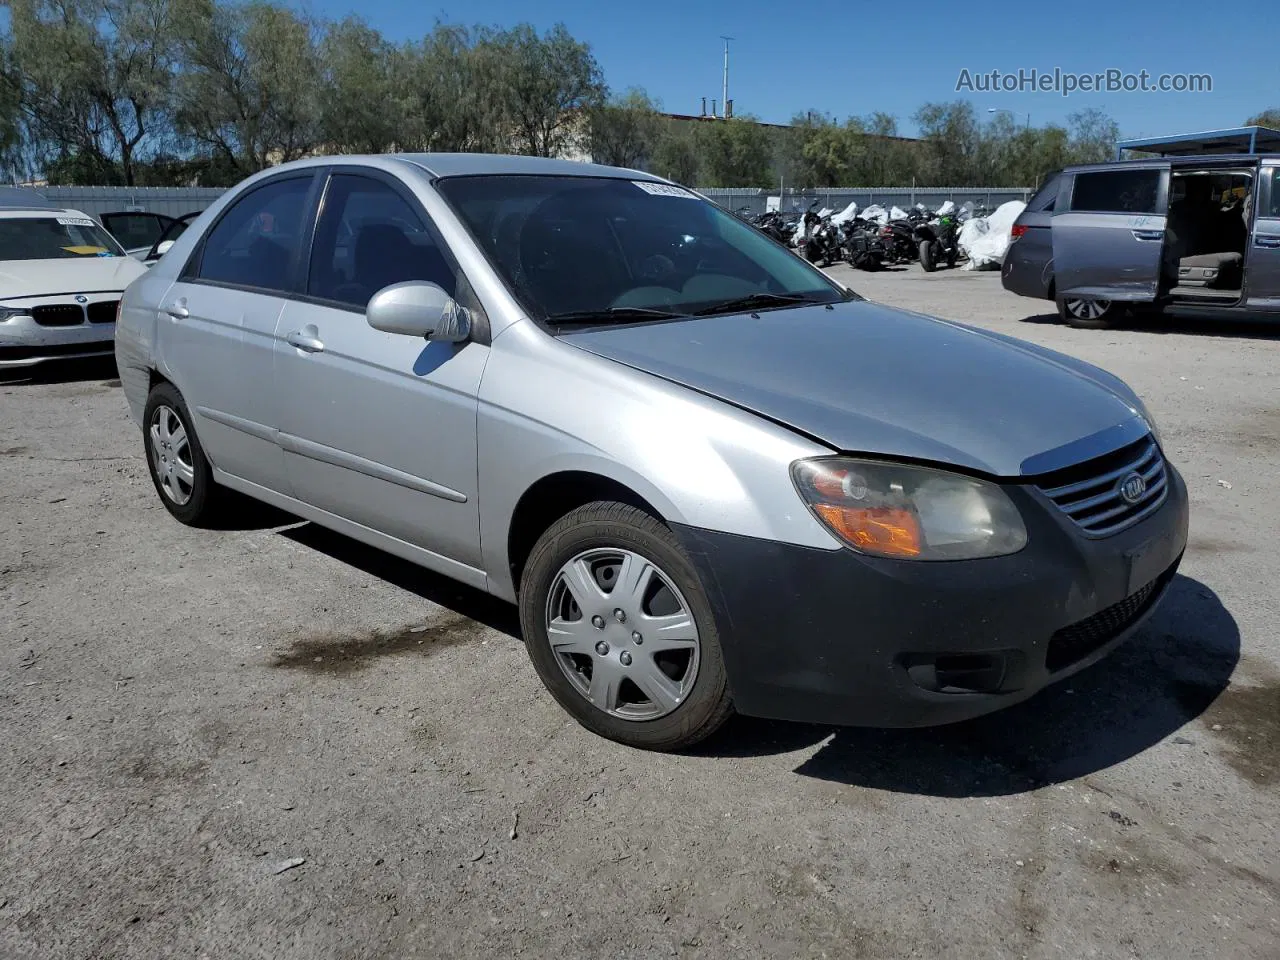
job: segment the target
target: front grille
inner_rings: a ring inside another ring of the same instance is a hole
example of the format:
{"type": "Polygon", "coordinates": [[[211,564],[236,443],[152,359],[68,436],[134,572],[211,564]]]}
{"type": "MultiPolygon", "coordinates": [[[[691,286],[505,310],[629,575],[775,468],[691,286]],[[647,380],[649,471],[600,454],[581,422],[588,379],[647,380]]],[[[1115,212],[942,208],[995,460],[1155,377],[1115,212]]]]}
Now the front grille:
{"type": "Polygon", "coordinates": [[[1056,631],[1049,640],[1046,656],[1046,668],[1053,673],[1079,662],[1117,637],[1141,617],[1158,597],[1171,577],[1174,567],[1121,601],[1087,618],[1056,631]]]}
{"type": "Polygon", "coordinates": [[[1039,489],[1090,536],[1100,537],[1112,535],[1136,523],[1157,510],[1167,495],[1167,472],[1160,449],[1149,435],[1137,442],[1105,456],[1057,472],[1036,482],[1039,489]],[[1145,488],[1132,502],[1121,496],[1121,488],[1136,475],[1141,477],[1145,488]]]}
{"type": "Polygon", "coordinates": [[[85,321],[84,309],[79,304],[51,304],[47,305],[36,306],[31,309],[31,314],[36,323],[43,326],[59,327],[80,325],[85,321]]]}
{"type": "Polygon", "coordinates": [[[71,344],[32,346],[0,346],[0,362],[99,354],[112,352],[115,344],[111,339],[103,341],[90,341],[71,344]]]}
{"type": "Polygon", "coordinates": [[[117,309],[120,301],[103,301],[89,304],[86,309],[89,321],[93,323],[110,323],[115,322],[117,309]]]}

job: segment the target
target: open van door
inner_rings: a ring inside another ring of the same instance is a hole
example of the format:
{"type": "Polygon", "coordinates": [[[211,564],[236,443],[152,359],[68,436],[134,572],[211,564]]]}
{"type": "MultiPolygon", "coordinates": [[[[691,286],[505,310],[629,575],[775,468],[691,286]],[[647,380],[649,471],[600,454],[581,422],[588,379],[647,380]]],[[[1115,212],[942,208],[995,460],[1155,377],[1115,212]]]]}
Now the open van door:
{"type": "Polygon", "coordinates": [[[1159,294],[1162,253],[1165,233],[1170,169],[1170,162],[1126,163],[1064,175],[1051,223],[1056,295],[1129,303],[1153,302],[1159,294]]]}

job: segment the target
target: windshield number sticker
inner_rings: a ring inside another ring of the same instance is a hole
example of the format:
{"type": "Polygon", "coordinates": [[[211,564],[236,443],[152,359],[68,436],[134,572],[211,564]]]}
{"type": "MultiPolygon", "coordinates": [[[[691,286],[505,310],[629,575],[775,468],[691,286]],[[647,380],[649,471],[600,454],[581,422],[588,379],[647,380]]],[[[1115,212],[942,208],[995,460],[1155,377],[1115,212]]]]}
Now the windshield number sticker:
{"type": "Polygon", "coordinates": [[[694,198],[693,194],[681,187],[662,183],[643,181],[632,181],[633,184],[648,194],[659,196],[686,198],[694,198]]]}
{"type": "Polygon", "coordinates": [[[57,217],[56,220],[60,225],[71,226],[95,226],[95,221],[88,218],[66,217],[57,217]]]}

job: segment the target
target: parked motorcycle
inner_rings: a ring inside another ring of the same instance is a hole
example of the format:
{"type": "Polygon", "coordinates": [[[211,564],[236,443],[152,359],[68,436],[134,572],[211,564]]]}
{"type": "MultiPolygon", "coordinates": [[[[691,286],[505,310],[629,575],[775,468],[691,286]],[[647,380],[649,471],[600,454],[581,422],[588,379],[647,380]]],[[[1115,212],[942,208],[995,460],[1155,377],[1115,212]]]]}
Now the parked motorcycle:
{"type": "Polygon", "coordinates": [[[914,239],[916,244],[918,258],[925,272],[933,272],[940,263],[945,262],[949,268],[954,268],[959,257],[958,234],[958,224],[955,215],[950,211],[931,219],[914,221],[914,239]]]}
{"type": "Polygon", "coordinates": [[[810,209],[804,216],[805,231],[802,251],[804,258],[818,266],[823,267],[843,258],[841,238],[839,228],[831,222],[830,217],[821,217],[810,209]]]}
{"type": "Polygon", "coordinates": [[[880,269],[886,257],[886,249],[880,238],[880,229],[878,223],[857,219],[852,219],[841,226],[841,246],[844,260],[857,269],[872,271],[880,269]]]}

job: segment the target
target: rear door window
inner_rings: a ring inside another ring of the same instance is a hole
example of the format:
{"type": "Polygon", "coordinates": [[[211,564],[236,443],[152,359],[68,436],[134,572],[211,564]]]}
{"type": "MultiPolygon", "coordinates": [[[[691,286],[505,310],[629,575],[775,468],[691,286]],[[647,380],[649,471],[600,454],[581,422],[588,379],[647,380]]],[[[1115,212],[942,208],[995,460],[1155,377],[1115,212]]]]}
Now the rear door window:
{"type": "Polygon", "coordinates": [[[100,218],[109,232],[127,249],[150,247],[156,242],[166,227],[172,222],[171,218],[158,214],[142,212],[105,213],[100,218]]]}
{"type": "Polygon", "coordinates": [[[1123,169],[1080,173],[1075,175],[1070,208],[1074,211],[1146,214],[1158,213],[1157,204],[1161,174],[1159,169],[1123,169]]]}
{"type": "Polygon", "coordinates": [[[304,232],[308,196],[314,177],[309,174],[271,181],[246,193],[234,202],[204,238],[203,250],[195,275],[199,280],[272,291],[288,292],[293,289],[295,267],[304,232]]]}

